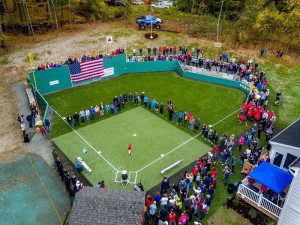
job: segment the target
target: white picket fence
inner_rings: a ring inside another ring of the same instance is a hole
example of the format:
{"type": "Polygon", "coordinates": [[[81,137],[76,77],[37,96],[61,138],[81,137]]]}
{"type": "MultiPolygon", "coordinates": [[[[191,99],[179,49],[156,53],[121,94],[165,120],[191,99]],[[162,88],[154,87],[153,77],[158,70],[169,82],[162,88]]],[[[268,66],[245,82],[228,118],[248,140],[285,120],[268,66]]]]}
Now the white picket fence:
{"type": "Polygon", "coordinates": [[[243,197],[241,198],[246,198],[251,201],[257,205],[257,207],[260,207],[272,214],[278,218],[281,212],[282,208],[267,199],[263,197],[263,195],[258,193],[246,186],[246,180],[245,180],[239,185],[237,193],[241,195],[243,197]]]}

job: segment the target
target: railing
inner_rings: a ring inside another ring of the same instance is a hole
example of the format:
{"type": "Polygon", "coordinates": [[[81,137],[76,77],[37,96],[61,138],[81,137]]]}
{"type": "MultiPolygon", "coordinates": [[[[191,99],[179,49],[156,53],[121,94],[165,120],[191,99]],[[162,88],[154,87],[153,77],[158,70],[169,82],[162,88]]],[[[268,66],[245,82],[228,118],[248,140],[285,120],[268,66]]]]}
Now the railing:
{"type": "Polygon", "coordinates": [[[204,68],[192,66],[186,65],[184,65],[184,70],[190,72],[198,74],[202,74],[206,75],[213,76],[221,78],[226,79],[237,81],[240,81],[240,77],[236,75],[228,73],[223,72],[219,72],[219,68],[213,66],[211,70],[208,70],[204,68]]]}
{"type": "Polygon", "coordinates": [[[237,192],[239,194],[241,194],[242,198],[246,198],[245,197],[249,200],[255,203],[256,204],[258,204],[260,196],[258,193],[245,186],[244,184],[240,184],[237,192]]]}
{"type": "Polygon", "coordinates": [[[267,199],[263,197],[263,195],[258,193],[246,186],[247,180],[246,182],[246,178],[239,186],[237,193],[241,195],[243,197],[241,198],[246,198],[251,201],[257,205],[257,207],[260,207],[267,211],[278,218],[281,212],[282,208],[267,199]]]}
{"type": "Polygon", "coordinates": [[[43,122],[44,123],[45,123],[45,119],[50,115],[50,110],[49,105],[47,101],[39,91],[37,91],[34,87],[33,89],[34,95],[37,99],[42,104],[44,108],[44,114],[42,118],[41,116],[41,118],[43,122]]]}
{"type": "Polygon", "coordinates": [[[267,199],[263,197],[262,198],[260,203],[260,207],[264,208],[266,210],[272,214],[278,217],[278,219],[281,212],[282,208],[279,206],[275,204],[267,199]]]}

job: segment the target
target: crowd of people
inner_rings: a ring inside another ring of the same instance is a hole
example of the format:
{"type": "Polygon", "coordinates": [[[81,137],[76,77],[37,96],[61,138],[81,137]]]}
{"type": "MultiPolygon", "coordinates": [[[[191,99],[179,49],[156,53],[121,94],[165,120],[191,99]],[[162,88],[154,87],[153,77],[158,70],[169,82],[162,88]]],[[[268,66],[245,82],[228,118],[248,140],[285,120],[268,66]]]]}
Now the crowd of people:
{"type": "MultiPolygon", "coordinates": [[[[65,185],[66,191],[69,193],[71,204],[74,202],[76,193],[82,189],[84,185],[83,186],[83,181],[80,180],[76,175],[75,170],[73,170],[71,169],[70,171],[65,168],[56,150],[53,150],[52,154],[53,154],[55,166],[59,175],[61,179],[61,181],[63,181],[65,185]]],[[[103,180],[98,183],[98,187],[101,188],[106,188],[106,186],[104,180],[103,180]]],[[[81,170],[78,170],[77,162],[75,166],[76,170],[76,171],[81,172],[81,170]]]]}
{"type": "MultiPolygon", "coordinates": [[[[192,221],[197,221],[201,222],[209,212],[209,208],[213,202],[215,190],[217,185],[218,170],[217,167],[220,162],[223,168],[222,172],[223,184],[226,187],[232,174],[236,173],[235,168],[238,160],[235,154],[233,154],[233,149],[237,146],[234,133],[228,137],[227,134],[223,134],[220,140],[215,142],[211,151],[205,156],[197,159],[195,166],[191,171],[185,171],[181,179],[177,182],[170,185],[168,178],[165,177],[161,183],[161,188],[160,192],[156,192],[152,196],[148,195],[146,198],[146,205],[147,209],[146,216],[147,220],[154,221],[154,224],[178,224],[185,225],[192,221]]],[[[248,145],[253,146],[249,155],[256,155],[258,147],[249,139],[250,141],[239,143],[239,147],[241,148],[248,145]]]]}
{"type": "Polygon", "coordinates": [[[65,62],[55,63],[51,63],[41,64],[36,68],[34,69],[37,71],[41,71],[58,67],[60,67],[63,65],[65,65],[77,63],[89,61],[102,58],[110,58],[117,55],[122,54],[126,51],[122,48],[119,48],[114,51],[110,53],[102,53],[98,54],[95,52],[94,52],[90,55],[86,55],[84,54],[80,59],[69,57],[65,62]]]}
{"type": "MultiPolygon", "coordinates": [[[[172,184],[171,186],[167,177],[164,178],[161,184],[161,191],[153,194],[153,196],[147,195],[146,198],[146,208],[147,206],[146,219],[151,222],[154,221],[154,224],[175,224],[186,225],[193,220],[196,221],[202,221],[208,212],[213,200],[216,186],[217,186],[217,175],[218,173],[215,167],[213,167],[213,158],[211,154],[208,154],[208,156],[203,158],[199,158],[196,163],[194,169],[190,172],[185,171],[180,181],[172,184]]],[[[193,223],[198,225],[198,222],[193,223]]]]}
{"type": "Polygon", "coordinates": [[[133,54],[129,56],[127,60],[130,62],[153,61],[168,61],[177,60],[185,65],[193,66],[198,68],[202,68],[207,70],[212,71],[220,72],[230,74],[234,74],[240,77],[241,80],[245,80],[248,82],[252,82],[253,77],[257,74],[259,64],[252,59],[245,60],[247,59],[236,60],[235,58],[231,57],[229,53],[220,53],[219,59],[210,59],[204,57],[204,51],[200,48],[194,48],[188,49],[184,47],[179,47],[177,51],[177,46],[171,47],[162,46],[158,48],[154,47],[153,49],[147,48],[145,55],[144,51],[141,47],[138,51],[135,49],[132,50],[133,54]]]}
{"type": "Polygon", "coordinates": [[[43,124],[41,121],[37,121],[37,117],[39,114],[35,103],[30,103],[30,112],[26,117],[22,114],[23,115],[18,114],[17,116],[17,120],[20,124],[24,140],[24,142],[30,142],[29,133],[27,130],[28,126],[29,128],[31,128],[37,127],[37,130],[44,136],[45,136],[50,133],[50,122],[49,118],[46,118],[43,124]],[[27,127],[25,120],[26,120],[28,125],[27,127]]]}

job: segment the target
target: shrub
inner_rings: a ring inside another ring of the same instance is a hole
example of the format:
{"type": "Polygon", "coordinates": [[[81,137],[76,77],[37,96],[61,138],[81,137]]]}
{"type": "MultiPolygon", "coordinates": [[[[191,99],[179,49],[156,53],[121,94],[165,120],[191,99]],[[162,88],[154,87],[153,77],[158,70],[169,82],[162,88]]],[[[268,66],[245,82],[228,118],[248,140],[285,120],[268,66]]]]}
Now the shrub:
{"type": "Polygon", "coordinates": [[[248,215],[253,218],[256,218],[257,216],[257,211],[255,209],[251,208],[248,212],[248,215]]]}
{"type": "Polygon", "coordinates": [[[10,61],[8,57],[5,57],[0,59],[0,64],[5,65],[10,63],[10,61]]]}
{"type": "Polygon", "coordinates": [[[235,206],[239,205],[239,200],[236,198],[235,197],[232,201],[232,202],[235,206]]]}

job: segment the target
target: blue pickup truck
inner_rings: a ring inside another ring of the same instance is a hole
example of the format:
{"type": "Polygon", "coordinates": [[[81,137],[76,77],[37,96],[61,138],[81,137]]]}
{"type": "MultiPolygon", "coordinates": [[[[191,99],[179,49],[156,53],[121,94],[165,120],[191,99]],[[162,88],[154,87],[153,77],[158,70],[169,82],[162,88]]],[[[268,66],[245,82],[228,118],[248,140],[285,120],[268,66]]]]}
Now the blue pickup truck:
{"type": "Polygon", "coordinates": [[[154,29],[155,27],[157,30],[161,28],[160,24],[162,23],[161,19],[159,18],[155,18],[154,16],[150,15],[146,16],[140,17],[136,19],[136,23],[138,24],[140,29],[145,29],[146,27],[150,27],[152,25],[154,29]]]}

